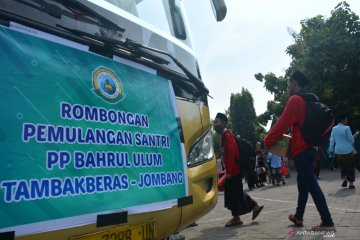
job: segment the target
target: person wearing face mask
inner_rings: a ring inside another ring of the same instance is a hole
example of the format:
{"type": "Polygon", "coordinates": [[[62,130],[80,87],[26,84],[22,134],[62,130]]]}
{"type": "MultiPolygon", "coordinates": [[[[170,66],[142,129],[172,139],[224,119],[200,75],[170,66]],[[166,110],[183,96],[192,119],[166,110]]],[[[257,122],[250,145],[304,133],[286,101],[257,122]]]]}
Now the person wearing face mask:
{"type": "Polygon", "coordinates": [[[225,207],[231,211],[233,218],[225,224],[225,228],[226,227],[234,226],[243,224],[240,218],[240,216],[248,213],[253,212],[252,219],[253,221],[259,215],[262,210],[264,206],[260,205],[248,195],[244,193],[243,189],[242,178],[240,170],[241,167],[238,162],[241,154],[239,151],[236,138],[230,130],[226,129],[226,125],[228,121],[226,115],[222,113],[218,113],[214,121],[213,125],[214,129],[221,137],[221,150],[224,164],[225,168],[225,184],[224,191],[225,203],[225,207]]]}

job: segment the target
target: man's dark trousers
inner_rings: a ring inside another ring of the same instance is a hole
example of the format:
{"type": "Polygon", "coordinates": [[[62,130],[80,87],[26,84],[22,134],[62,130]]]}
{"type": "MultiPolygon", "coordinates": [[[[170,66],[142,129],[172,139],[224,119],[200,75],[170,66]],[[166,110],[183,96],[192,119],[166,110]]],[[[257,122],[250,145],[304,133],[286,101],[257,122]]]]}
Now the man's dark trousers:
{"type": "Polygon", "coordinates": [[[323,222],[324,226],[330,226],[334,225],[327,205],[325,197],[318,183],[315,175],[313,169],[313,163],[315,159],[316,151],[314,148],[309,148],[304,151],[298,154],[294,159],[294,161],[297,172],[298,199],[298,205],[296,211],[295,217],[300,220],[303,220],[303,216],[308,198],[308,194],[310,193],[323,222]]]}

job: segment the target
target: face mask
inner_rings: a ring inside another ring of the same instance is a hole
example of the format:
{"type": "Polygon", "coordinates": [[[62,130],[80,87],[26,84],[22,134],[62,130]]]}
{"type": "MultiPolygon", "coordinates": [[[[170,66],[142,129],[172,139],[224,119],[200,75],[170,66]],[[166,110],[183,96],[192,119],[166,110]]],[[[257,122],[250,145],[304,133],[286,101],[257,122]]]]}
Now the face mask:
{"type": "Polygon", "coordinates": [[[220,126],[214,126],[214,128],[215,132],[221,135],[223,132],[223,128],[220,126]]]}

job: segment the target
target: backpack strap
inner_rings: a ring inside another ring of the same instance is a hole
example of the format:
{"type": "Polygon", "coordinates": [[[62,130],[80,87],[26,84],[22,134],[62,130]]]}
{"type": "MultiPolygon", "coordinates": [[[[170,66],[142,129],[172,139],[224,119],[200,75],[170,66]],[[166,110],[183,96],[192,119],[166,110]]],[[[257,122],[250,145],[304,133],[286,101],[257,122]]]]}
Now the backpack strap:
{"type": "Polygon", "coordinates": [[[303,90],[301,90],[294,95],[296,95],[301,97],[306,101],[312,101],[319,102],[320,100],[318,96],[312,93],[310,93],[302,89],[303,90]]]}

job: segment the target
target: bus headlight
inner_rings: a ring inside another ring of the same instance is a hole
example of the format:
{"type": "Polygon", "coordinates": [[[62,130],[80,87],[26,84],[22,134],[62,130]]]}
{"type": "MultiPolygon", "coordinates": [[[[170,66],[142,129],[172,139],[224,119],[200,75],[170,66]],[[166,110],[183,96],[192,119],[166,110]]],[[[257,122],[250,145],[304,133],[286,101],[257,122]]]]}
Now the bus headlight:
{"type": "Polygon", "coordinates": [[[200,164],[205,161],[213,159],[214,153],[212,137],[212,133],[209,128],[209,130],[199,139],[198,139],[191,149],[189,155],[188,162],[188,166],[191,166],[200,164]]]}

